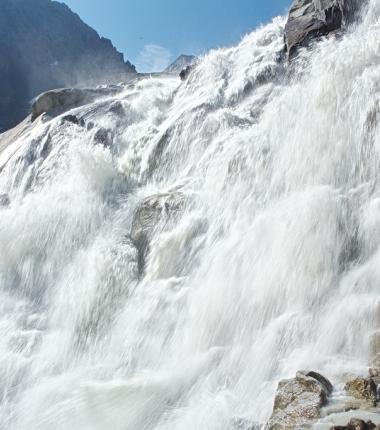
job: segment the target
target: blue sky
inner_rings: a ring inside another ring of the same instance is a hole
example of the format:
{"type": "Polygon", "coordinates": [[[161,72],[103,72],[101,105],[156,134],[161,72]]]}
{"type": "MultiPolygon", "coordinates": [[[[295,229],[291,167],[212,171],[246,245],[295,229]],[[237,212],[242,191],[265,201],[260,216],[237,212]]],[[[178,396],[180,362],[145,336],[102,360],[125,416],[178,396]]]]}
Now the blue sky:
{"type": "Polygon", "coordinates": [[[161,70],[181,53],[198,55],[211,48],[231,45],[239,41],[242,36],[259,25],[266,22],[274,16],[286,13],[292,0],[61,0],[71,7],[71,9],[79,14],[83,20],[97,30],[101,36],[110,38],[119,51],[123,52],[126,58],[136,65],[138,71],[157,71],[161,70]]]}

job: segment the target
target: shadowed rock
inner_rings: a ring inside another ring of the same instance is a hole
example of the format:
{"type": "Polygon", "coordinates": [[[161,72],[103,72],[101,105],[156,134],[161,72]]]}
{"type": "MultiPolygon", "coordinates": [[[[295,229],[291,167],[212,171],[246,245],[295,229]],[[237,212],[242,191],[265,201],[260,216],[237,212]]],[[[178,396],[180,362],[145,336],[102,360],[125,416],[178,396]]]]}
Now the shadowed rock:
{"type": "Polygon", "coordinates": [[[189,65],[181,71],[179,75],[182,81],[184,81],[188,78],[190,74],[193,69],[193,66],[191,65],[189,65]]]}
{"type": "Polygon", "coordinates": [[[113,139],[114,137],[113,132],[109,129],[102,127],[96,131],[93,140],[95,144],[100,144],[106,147],[111,147],[113,143],[113,139]]]}
{"type": "Polygon", "coordinates": [[[342,28],[345,23],[352,20],[359,8],[359,4],[357,0],[295,0],[291,7],[285,29],[285,41],[289,56],[294,55],[298,47],[304,46],[313,39],[326,35],[342,28]]]}
{"type": "Polygon", "coordinates": [[[135,67],[124,60],[123,54],[119,53],[108,39],[99,36],[97,32],[87,25],[62,2],[47,0],[0,0],[0,132],[13,127],[27,116],[30,108],[30,101],[40,93],[56,88],[92,86],[129,80],[136,75],[135,67]]]}

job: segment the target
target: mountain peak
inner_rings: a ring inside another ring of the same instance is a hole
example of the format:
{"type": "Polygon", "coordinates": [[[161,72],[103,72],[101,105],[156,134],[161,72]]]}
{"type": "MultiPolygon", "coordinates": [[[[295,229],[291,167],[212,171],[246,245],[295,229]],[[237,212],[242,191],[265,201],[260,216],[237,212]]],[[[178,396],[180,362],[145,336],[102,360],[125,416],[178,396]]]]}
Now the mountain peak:
{"type": "Polygon", "coordinates": [[[25,117],[30,108],[29,101],[37,95],[50,89],[74,86],[85,86],[119,82],[126,79],[127,75],[137,72],[130,62],[124,60],[124,55],[117,51],[110,40],[102,37],[66,5],[57,1],[47,0],[0,0],[0,82],[0,130],[10,128],[25,117]]]}
{"type": "Polygon", "coordinates": [[[180,73],[183,69],[192,64],[195,62],[197,57],[193,55],[189,55],[181,54],[178,58],[165,69],[164,72],[169,73],[180,73]]]}

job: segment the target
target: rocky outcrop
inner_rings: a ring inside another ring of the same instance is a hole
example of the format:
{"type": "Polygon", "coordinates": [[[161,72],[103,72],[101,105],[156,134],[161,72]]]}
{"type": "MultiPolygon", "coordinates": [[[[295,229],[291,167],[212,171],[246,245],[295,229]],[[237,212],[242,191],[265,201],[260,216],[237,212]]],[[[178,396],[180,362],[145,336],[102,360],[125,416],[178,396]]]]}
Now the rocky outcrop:
{"type": "Polygon", "coordinates": [[[376,368],[369,368],[369,377],[357,377],[353,379],[348,381],[345,386],[345,389],[348,395],[360,401],[362,408],[369,408],[375,406],[379,403],[380,397],[380,369],[376,368]]]}
{"type": "Polygon", "coordinates": [[[185,202],[184,196],[178,192],[170,193],[156,195],[145,199],[137,209],[134,215],[130,236],[132,242],[138,250],[138,259],[139,273],[142,274],[144,270],[147,255],[149,251],[150,241],[154,231],[161,223],[165,223],[182,212],[185,202]]]}
{"type": "Polygon", "coordinates": [[[189,65],[180,72],[179,77],[180,77],[182,81],[184,81],[188,78],[190,74],[194,67],[189,65]]]}
{"type": "Polygon", "coordinates": [[[314,39],[328,34],[337,30],[341,29],[344,24],[352,19],[358,9],[360,4],[358,0],[295,0],[291,7],[285,29],[285,41],[287,50],[290,57],[295,53],[298,47],[303,46],[314,39]]]}
{"type": "Polygon", "coordinates": [[[347,382],[345,386],[346,392],[351,396],[359,400],[367,401],[376,404],[376,395],[377,387],[375,383],[372,378],[357,377],[357,378],[347,382]]]}
{"type": "Polygon", "coordinates": [[[92,89],[65,88],[48,91],[39,95],[32,103],[32,121],[44,113],[48,113],[54,116],[79,106],[92,102],[97,98],[109,96],[116,93],[121,89],[112,87],[92,89]]]}
{"type": "Polygon", "coordinates": [[[311,423],[320,418],[321,414],[321,408],[327,403],[327,399],[332,390],[332,385],[325,377],[315,372],[298,372],[295,378],[280,381],[277,390],[272,415],[265,428],[267,430],[292,430],[311,423]]]}
{"type": "Polygon", "coordinates": [[[30,109],[30,101],[39,94],[55,88],[93,86],[100,84],[124,81],[128,75],[135,75],[135,68],[129,62],[125,62],[122,54],[117,51],[108,39],[102,38],[63,3],[49,0],[0,0],[0,132],[12,127],[26,117],[30,109]]]}
{"type": "Polygon", "coordinates": [[[114,136],[112,130],[102,127],[100,127],[95,133],[93,139],[93,143],[102,145],[105,147],[111,147],[113,143],[114,136]]]}

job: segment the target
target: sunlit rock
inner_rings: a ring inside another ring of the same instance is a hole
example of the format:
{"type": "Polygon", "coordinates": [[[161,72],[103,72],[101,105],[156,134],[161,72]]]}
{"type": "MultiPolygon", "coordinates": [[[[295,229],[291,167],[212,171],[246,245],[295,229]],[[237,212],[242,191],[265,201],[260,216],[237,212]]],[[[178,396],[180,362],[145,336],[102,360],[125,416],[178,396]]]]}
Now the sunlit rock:
{"type": "Polygon", "coordinates": [[[375,382],[370,378],[358,377],[354,379],[347,382],[345,386],[346,392],[351,396],[357,399],[365,402],[369,402],[371,404],[376,404],[377,394],[377,387],[375,382]]]}
{"type": "Polygon", "coordinates": [[[291,430],[313,422],[320,418],[321,414],[321,408],[327,403],[327,399],[332,389],[331,383],[323,376],[314,372],[298,372],[295,378],[280,381],[278,386],[271,418],[266,426],[266,430],[291,430]]]}

